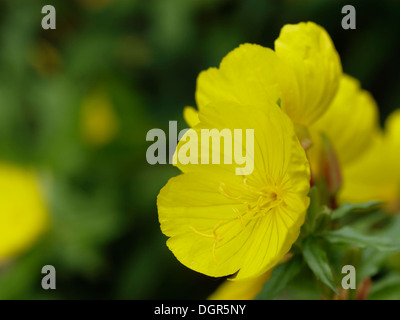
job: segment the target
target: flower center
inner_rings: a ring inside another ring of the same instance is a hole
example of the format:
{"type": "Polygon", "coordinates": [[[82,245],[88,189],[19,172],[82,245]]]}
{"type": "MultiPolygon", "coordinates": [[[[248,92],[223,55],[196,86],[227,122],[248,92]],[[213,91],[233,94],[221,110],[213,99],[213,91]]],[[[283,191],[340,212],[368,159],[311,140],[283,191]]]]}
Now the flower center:
{"type": "Polygon", "coordinates": [[[252,220],[263,216],[269,212],[272,209],[278,206],[282,203],[283,199],[283,194],[282,189],[275,185],[264,187],[254,186],[249,184],[247,178],[243,178],[243,182],[245,186],[248,191],[244,196],[244,194],[236,195],[229,190],[224,183],[221,183],[219,189],[222,194],[226,197],[230,199],[237,200],[241,200],[245,204],[247,208],[245,212],[239,212],[239,210],[233,207],[233,209],[236,214],[241,221],[246,220],[252,220]]]}
{"type": "Polygon", "coordinates": [[[258,199],[250,203],[247,203],[248,207],[247,213],[251,213],[251,219],[257,218],[265,215],[272,209],[278,206],[282,203],[282,196],[278,190],[270,190],[266,191],[262,191],[257,193],[258,199]]]}

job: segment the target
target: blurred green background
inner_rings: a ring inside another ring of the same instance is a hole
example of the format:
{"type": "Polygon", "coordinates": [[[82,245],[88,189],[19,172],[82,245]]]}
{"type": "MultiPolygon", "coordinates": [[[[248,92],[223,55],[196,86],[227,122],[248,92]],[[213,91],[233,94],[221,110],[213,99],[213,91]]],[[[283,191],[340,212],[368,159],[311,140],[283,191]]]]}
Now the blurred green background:
{"type": "Polygon", "coordinates": [[[341,57],[344,71],[360,80],[363,87],[373,94],[380,108],[382,122],[393,109],[400,107],[400,2],[395,0],[375,1],[355,1],[323,0],[317,1],[211,0],[81,0],[59,1],[5,0],[0,2],[0,159],[36,167],[45,188],[52,226],[37,244],[0,272],[0,299],[145,299],[206,298],[220,282],[190,270],[180,264],[165,245],[166,237],[160,232],[156,204],[157,193],[169,178],[178,174],[178,170],[169,165],[147,165],[145,154],[150,142],[146,142],[146,132],[153,128],[161,128],[168,132],[168,120],[178,120],[179,129],[187,127],[182,118],[182,110],[185,105],[195,105],[194,96],[197,75],[201,70],[218,65],[222,57],[241,43],[250,42],[272,47],[283,24],[304,21],[313,21],[325,27],[331,36],[341,57]],[[54,265],[57,271],[57,290],[46,291],[41,288],[41,267],[47,264],[54,265]],[[357,30],[341,29],[341,7],[347,4],[355,5],[357,15],[357,30]],[[41,29],[41,8],[47,4],[55,5],[57,13],[57,30],[41,29]]]}

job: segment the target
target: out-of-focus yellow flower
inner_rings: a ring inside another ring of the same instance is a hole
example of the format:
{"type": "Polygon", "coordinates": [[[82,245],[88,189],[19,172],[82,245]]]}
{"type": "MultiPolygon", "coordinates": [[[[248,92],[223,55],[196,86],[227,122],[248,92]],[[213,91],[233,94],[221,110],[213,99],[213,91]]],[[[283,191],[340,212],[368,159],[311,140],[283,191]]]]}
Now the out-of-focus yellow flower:
{"type": "Polygon", "coordinates": [[[0,163],[0,263],[11,259],[32,245],[44,231],[48,224],[48,215],[42,194],[39,187],[37,177],[34,172],[8,164],[0,163]]]}
{"type": "Polygon", "coordinates": [[[257,277],[243,280],[235,281],[228,280],[224,281],[208,299],[211,300],[253,300],[262,289],[266,281],[268,281],[271,276],[271,272],[270,270],[257,277]]]}
{"type": "Polygon", "coordinates": [[[387,119],[385,125],[385,131],[376,133],[371,148],[359,158],[348,165],[344,166],[342,171],[343,179],[343,187],[339,195],[340,202],[344,203],[348,202],[353,203],[371,201],[373,200],[386,202],[390,211],[395,211],[400,209],[400,166],[399,162],[400,156],[400,110],[396,110],[387,119]]]}
{"type": "MultiPolygon", "coordinates": [[[[236,175],[236,164],[199,164],[182,164],[179,160],[176,165],[184,174],[171,179],[160,192],[157,202],[160,223],[163,233],[169,237],[167,245],[181,263],[194,270],[215,277],[234,275],[236,281],[259,276],[275,266],[289,250],[298,237],[309,202],[308,194],[310,177],[308,161],[294,131],[293,124],[277,105],[267,101],[254,106],[240,105],[234,102],[215,102],[200,110],[199,115],[200,123],[185,134],[189,137],[196,133],[201,146],[201,129],[231,129],[254,129],[254,171],[246,176],[236,175]]],[[[184,137],[178,144],[176,154],[185,143],[184,137]]],[[[246,145],[242,150],[246,154],[246,145]]]]}
{"type": "Polygon", "coordinates": [[[105,145],[114,139],[118,130],[118,120],[108,95],[100,91],[95,91],[83,99],[81,113],[81,129],[84,140],[89,144],[97,147],[105,145]]]}
{"type": "Polygon", "coordinates": [[[206,107],[209,102],[221,100],[228,100],[248,105],[259,104],[267,100],[275,102],[279,101],[282,108],[296,124],[307,126],[316,121],[328,108],[336,93],[342,72],[340,59],[330,37],[323,28],[311,22],[292,25],[285,25],[282,29],[279,37],[275,42],[275,51],[255,44],[243,44],[229,53],[221,62],[219,68],[210,68],[205,71],[201,72],[197,80],[196,101],[199,110],[206,107]]]}
{"type": "MultiPolygon", "coordinates": [[[[232,281],[228,279],[223,282],[208,298],[210,300],[251,300],[255,298],[261,291],[264,285],[270,278],[272,273],[272,269],[271,269],[257,277],[243,280],[236,281],[232,281]]],[[[280,263],[284,263],[288,261],[293,256],[289,253],[284,256],[280,262],[280,263]]]]}
{"type": "Polygon", "coordinates": [[[311,170],[314,177],[319,177],[323,150],[322,134],[326,136],[332,145],[341,168],[349,164],[368,150],[374,137],[379,129],[378,114],[378,108],[372,96],[366,91],[361,89],[359,82],[355,79],[347,75],[343,75],[341,79],[339,89],[332,103],[326,113],[309,128],[312,145],[307,152],[311,165],[311,170]]]}

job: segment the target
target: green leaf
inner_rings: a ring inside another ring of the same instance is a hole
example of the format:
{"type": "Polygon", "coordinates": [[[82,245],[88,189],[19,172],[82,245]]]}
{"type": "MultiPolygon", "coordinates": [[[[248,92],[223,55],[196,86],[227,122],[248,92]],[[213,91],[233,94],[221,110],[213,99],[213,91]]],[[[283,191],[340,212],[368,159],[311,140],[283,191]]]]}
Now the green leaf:
{"type": "Polygon", "coordinates": [[[325,284],[337,294],[338,294],[336,287],[334,283],[331,268],[327,256],[325,252],[321,247],[315,238],[309,237],[304,241],[303,246],[303,255],[306,262],[317,278],[325,284]]]}
{"type": "Polygon", "coordinates": [[[362,234],[350,227],[346,226],[338,230],[326,232],[323,235],[325,239],[332,243],[336,243],[349,244],[357,246],[362,248],[369,247],[373,248],[379,251],[393,251],[400,250],[400,242],[395,242],[391,239],[380,236],[370,236],[362,234]]]}
{"type": "MultiPolygon", "coordinates": [[[[393,254],[389,252],[380,252],[375,249],[371,248],[363,249],[362,255],[362,259],[358,267],[356,265],[357,273],[357,279],[359,280],[377,275],[380,270],[385,263],[389,255],[393,254]]],[[[351,264],[350,262],[345,264],[351,264]]]]}
{"type": "Polygon", "coordinates": [[[343,205],[337,209],[332,212],[332,219],[337,219],[341,218],[347,214],[353,212],[363,212],[368,211],[374,209],[383,203],[379,201],[371,201],[369,202],[352,204],[348,203],[343,205]]]}
{"type": "Polygon", "coordinates": [[[271,278],[265,283],[260,293],[256,296],[255,300],[270,300],[274,299],[301,270],[303,262],[300,256],[295,256],[288,261],[288,262],[281,264],[274,268],[272,272],[271,278]]]}
{"type": "Polygon", "coordinates": [[[373,282],[372,286],[371,291],[367,298],[369,300],[400,300],[400,275],[395,273],[391,273],[384,277],[373,282]]]}

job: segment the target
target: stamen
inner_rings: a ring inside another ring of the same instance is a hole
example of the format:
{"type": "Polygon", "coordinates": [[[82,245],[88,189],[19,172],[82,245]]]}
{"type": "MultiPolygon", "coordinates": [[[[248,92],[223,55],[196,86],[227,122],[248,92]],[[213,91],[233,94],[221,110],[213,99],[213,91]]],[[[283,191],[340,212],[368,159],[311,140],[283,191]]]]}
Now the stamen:
{"type": "Polygon", "coordinates": [[[246,228],[245,227],[243,220],[243,217],[239,210],[236,208],[232,208],[233,210],[236,214],[241,223],[242,229],[246,228]]]}
{"type": "Polygon", "coordinates": [[[231,207],[236,217],[222,221],[215,225],[211,230],[212,234],[200,232],[191,226],[190,229],[194,232],[205,237],[214,239],[211,251],[213,256],[214,262],[218,264],[216,253],[218,243],[223,240],[225,235],[240,223],[242,231],[244,230],[250,222],[263,217],[272,209],[280,205],[285,204],[282,197],[282,191],[273,181],[272,176],[265,174],[267,180],[265,185],[261,186],[257,185],[252,185],[249,182],[247,177],[243,177],[243,183],[247,191],[245,194],[234,195],[228,188],[225,183],[221,182],[219,186],[219,190],[222,195],[228,199],[235,200],[241,200],[245,208],[244,212],[242,212],[236,207],[231,207]],[[224,226],[226,226],[222,232],[218,231],[224,226]]]}
{"type": "Polygon", "coordinates": [[[207,238],[214,238],[214,235],[211,235],[203,233],[195,229],[194,227],[190,226],[189,225],[189,229],[190,229],[197,234],[207,238]]]}
{"type": "Polygon", "coordinates": [[[239,200],[243,198],[239,195],[240,196],[235,196],[230,193],[227,188],[225,184],[226,183],[221,182],[219,188],[219,192],[220,190],[221,194],[225,196],[226,198],[234,200],[239,200]]]}

